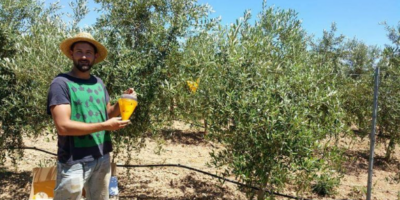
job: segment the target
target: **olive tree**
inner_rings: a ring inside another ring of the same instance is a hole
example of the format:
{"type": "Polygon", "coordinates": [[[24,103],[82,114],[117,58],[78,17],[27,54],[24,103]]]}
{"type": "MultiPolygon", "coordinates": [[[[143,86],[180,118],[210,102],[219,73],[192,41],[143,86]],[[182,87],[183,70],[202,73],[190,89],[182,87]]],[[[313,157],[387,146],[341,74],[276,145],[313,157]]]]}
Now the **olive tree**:
{"type": "Polygon", "coordinates": [[[249,22],[251,18],[250,12],[245,12],[244,16],[229,28],[225,36],[217,42],[219,45],[214,64],[205,65],[207,77],[201,81],[204,98],[209,102],[207,106],[208,114],[206,118],[210,125],[210,138],[220,142],[225,145],[224,149],[213,153],[213,163],[217,166],[227,165],[226,174],[232,173],[239,179],[249,184],[259,187],[261,191],[257,194],[259,199],[264,199],[267,194],[264,190],[278,190],[288,184],[292,184],[296,186],[298,192],[308,191],[313,184],[324,175],[337,180],[339,173],[332,173],[335,169],[339,170],[341,158],[337,148],[333,146],[329,147],[328,142],[330,138],[335,136],[343,130],[343,111],[341,107],[335,79],[330,74],[332,70],[331,65],[319,64],[307,49],[308,38],[301,26],[301,22],[293,10],[284,10],[268,7],[264,4],[263,9],[254,25],[249,22]]]}
{"type": "Polygon", "coordinates": [[[115,100],[125,87],[134,87],[138,95],[138,106],[131,119],[134,125],[119,132],[114,138],[117,144],[117,153],[124,143],[130,148],[139,147],[144,143],[137,142],[139,138],[143,137],[148,133],[155,134],[159,133],[162,127],[171,125],[175,115],[179,115],[179,113],[174,114],[174,109],[177,105],[178,97],[184,88],[184,82],[181,73],[185,67],[184,61],[182,61],[185,50],[182,46],[190,37],[194,37],[214,23],[207,19],[210,7],[197,4],[195,0],[167,0],[109,1],[97,0],[101,4],[104,15],[99,18],[95,26],[95,34],[109,49],[108,59],[99,67],[95,71],[99,76],[104,78],[107,87],[115,100]]]}
{"type": "MultiPolygon", "coordinates": [[[[25,133],[29,136],[36,136],[42,133],[50,123],[50,118],[46,112],[46,107],[47,91],[51,80],[63,67],[66,60],[59,56],[58,44],[65,35],[66,26],[62,21],[57,13],[59,6],[58,4],[53,4],[46,8],[43,2],[31,1],[1,1],[0,12],[2,35],[7,32],[6,48],[12,47],[7,51],[12,53],[5,54],[0,58],[1,80],[0,118],[1,124],[0,144],[1,149],[1,161],[4,161],[6,151],[2,148],[14,148],[22,146],[22,137],[25,133]]],[[[22,150],[16,154],[9,154],[15,157],[22,154],[22,150]]],[[[16,153],[14,149],[10,151],[16,153]]]]}

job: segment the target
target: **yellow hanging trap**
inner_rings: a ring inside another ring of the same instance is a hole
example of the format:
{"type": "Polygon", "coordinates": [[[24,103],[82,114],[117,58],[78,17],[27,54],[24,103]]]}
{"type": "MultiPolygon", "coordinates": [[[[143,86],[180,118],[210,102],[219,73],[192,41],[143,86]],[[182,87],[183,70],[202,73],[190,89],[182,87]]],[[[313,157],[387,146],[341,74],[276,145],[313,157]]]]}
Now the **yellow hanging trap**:
{"type": "Polygon", "coordinates": [[[189,88],[192,93],[196,93],[197,89],[199,85],[200,80],[199,78],[195,81],[197,82],[191,81],[187,81],[187,84],[189,88]]]}

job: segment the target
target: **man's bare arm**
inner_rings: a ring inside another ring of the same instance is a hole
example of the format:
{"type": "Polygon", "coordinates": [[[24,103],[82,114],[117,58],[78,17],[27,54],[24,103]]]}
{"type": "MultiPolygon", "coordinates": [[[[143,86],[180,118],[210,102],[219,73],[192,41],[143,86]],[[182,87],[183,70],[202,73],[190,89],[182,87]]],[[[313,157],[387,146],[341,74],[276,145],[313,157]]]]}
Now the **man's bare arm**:
{"type": "Polygon", "coordinates": [[[109,103],[107,103],[107,111],[109,118],[118,117],[120,114],[119,105],[120,104],[116,103],[113,105],[112,105],[109,103]]]}
{"type": "Polygon", "coordinates": [[[60,105],[53,106],[50,108],[52,115],[53,119],[59,135],[63,135],[76,136],[85,135],[100,131],[107,130],[111,131],[120,129],[124,127],[131,122],[128,120],[121,121],[120,118],[111,118],[105,122],[95,123],[87,123],[75,121],[71,120],[71,108],[69,104],[62,104],[60,105]]]}

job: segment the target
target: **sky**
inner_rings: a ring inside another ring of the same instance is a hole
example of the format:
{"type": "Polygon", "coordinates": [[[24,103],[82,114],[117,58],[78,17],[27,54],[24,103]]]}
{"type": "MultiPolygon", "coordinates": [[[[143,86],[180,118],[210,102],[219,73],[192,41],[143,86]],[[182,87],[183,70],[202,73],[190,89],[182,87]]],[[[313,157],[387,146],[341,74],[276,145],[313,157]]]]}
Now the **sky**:
{"type": "MultiPolygon", "coordinates": [[[[311,34],[320,39],[324,30],[329,31],[332,23],[335,21],[337,29],[337,35],[342,34],[346,36],[346,38],[351,39],[355,38],[363,42],[368,45],[376,45],[383,48],[385,44],[392,44],[387,37],[387,32],[384,26],[379,23],[386,22],[389,26],[396,27],[400,22],[400,0],[267,0],[267,5],[281,8],[282,9],[290,9],[295,10],[298,14],[298,19],[302,20],[302,26],[308,34],[311,34]]],[[[214,10],[210,17],[221,17],[221,21],[222,25],[229,25],[235,22],[238,18],[242,17],[245,10],[250,10],[253,16],[252,21],[256,20],[257,16],[262,9],[262,4],[263,0],[197,0],[201,4],[209,4],[214,10]]],[[[93,11],[91,11],[87,17],[81,21],[80,26],[82,27],[93,24],[99,14],[93,11]]],[[[64,0],[60,2],[64,12],[71,12],[68,3],[71,0],[64,0]]],[[[92,0],[88,0],[88,7],[92,10],[96,7],[100,7],[92,0]]],[[[45,0],[46,3],[57,2],[54,0],[45,0]]]]}

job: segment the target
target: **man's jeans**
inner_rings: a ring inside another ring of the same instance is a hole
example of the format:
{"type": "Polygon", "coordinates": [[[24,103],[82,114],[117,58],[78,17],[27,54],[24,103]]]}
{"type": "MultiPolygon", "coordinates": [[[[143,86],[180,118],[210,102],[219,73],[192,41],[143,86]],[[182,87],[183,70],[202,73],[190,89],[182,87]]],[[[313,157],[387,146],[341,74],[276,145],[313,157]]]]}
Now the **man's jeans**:
{"type": "Polygon", "coordinates": [[[82,188],[86,189],[85,190],[85,195],[87,200],[109,200],[109,185],[111,173],[110,156],[108,154],[93,161],[84,163],[78,163],[73,165],[69,165],[58,162],[57,167],[57,178],[56,187],[54,190],[54,200],[80,200],[82,195],[82,188]]]}

